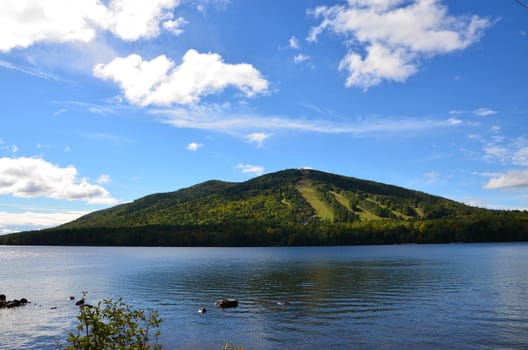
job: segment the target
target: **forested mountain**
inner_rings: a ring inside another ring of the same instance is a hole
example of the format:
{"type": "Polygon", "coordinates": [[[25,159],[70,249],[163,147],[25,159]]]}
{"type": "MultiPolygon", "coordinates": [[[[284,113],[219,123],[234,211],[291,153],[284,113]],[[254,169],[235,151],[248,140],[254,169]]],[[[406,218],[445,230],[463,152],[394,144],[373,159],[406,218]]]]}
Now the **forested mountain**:
{"type": "Polygon", "coordinates": [[[294,245],[321,244],[362,244],[463,241],[467,242],[528,240],[528,213],[517,211],[496,211],[470,207],[454,201],[399,187],[307,169],[291,169],[261,176],[242,183],[232,183],[213,180],[173,192],[150,195],[132,202],[89,214],[67,224],[51,229],[0,236],[0,244],[78,244],[111,245],[294,245]]]}

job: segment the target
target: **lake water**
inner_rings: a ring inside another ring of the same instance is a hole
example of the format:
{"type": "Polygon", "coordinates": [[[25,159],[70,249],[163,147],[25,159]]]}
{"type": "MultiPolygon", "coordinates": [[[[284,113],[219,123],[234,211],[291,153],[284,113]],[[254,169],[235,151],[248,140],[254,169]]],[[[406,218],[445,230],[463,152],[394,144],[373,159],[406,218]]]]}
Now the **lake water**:
{"type": "Polygon", "coordinates": [[[101,299],[123,297],[126,302],[138,308],[159,310],[163,320],[160,341],[166,349],[221,349],[224,343],[243,344],[246,349],[466,349],[498,348],[513,349],[528,348],[528,244],[453,244],[449,245],[407,245],[352,247],[242,248],[23,247],[0,246],[0,294],[6,294],[9,299],[25,297],[33,302],[24,307],[0,310],[0,349],[57,349],[57,342],[64,342],[67,333],[74,327],[78,310],[68,296],[80,297],[82,291],[88,291],[88,302],[95,303],[101,299]],[[226,297],[238,298],[239,308],[221,310],[214,308],[214,301],[226,297]],[[204,315],[196,311],[201,307],[208,308],[204,315]]]}

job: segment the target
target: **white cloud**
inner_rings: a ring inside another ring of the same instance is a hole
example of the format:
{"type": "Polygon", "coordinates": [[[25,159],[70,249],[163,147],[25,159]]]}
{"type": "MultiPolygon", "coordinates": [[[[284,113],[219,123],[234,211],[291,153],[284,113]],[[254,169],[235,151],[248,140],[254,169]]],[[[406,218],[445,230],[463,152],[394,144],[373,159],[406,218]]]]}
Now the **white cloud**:
{"type": "Polygon", "coordinates": [[[524,147],[515,151],[515,152],[512,157],[512,163],[516,165],[524,166],[528,166],[528,147],[524,147]]]}
{"type": "Polygon", "coordinates": [[[159,33],[159,23],[165,19],[171,19],[172,15],[166,10],[171,10],[179,4],[180,0],[151,0],[147,1],[131,0],[112,0],[107,8],[106,21],[103,22],[103,27],[108,29],[113,32],[116,36],[124,40],[133,41],[142,38],[147,38],[156,37],[159,33]]]}
{"type": "Polygon", "coordinates": [[[289,44],[290,48],[295,49],[300,49],[300,46],[298,40],[295,36],[292,36],[289,40],[289,44]]]}
{"type": "Polygon", "coordinates": [[[0,4],[0,51],[9,51],[15,48],[25,48],[39,42],[55,43],[78,42],[90,42],[96,37],[99,30],[111,31],[118,38],[129,41],[154,37],[159,34],[159,26],[161,22],[172,19],[172,10],[179,5],[180,0],[151,0],[147,1],[129,0],[112,0],[108,1],[96,0],[79,1],[63,0],[2,0],[0,4]]]}
{"type": "Polygon", "coordinates": [[[324,31],[331,31],[345,38],[345,43],[351,48],[342,60],[339,67],[349,73],[345,86],[354,86],[366,89],[387,80],[402,82],[417,72],[419,63],[423,59],[463,49],[478,41],[490,24],[490,20],[474,16],[455,17],[449,15],[446,7],[438,0],[349,0],[348,5],[320,6],[309,12],[316,18],[322,18],[321,24],[312,28],[307,40],[315,42],[324,31]]]}
{"type": "Polygon", "coordinates": [[[451,110],[448,114],[455,115],[468,114],[472,114],[476,116],[481,116],[481,117],[493,115],[497,114],[498,112],[492,109],[488,108],[477,108],[479,109],[471,110],[451,110]]]}
{"type": "MultiPolygon", "coordinates": [[[[21,67],[21,66],[13,64],[10,62],[2,60],[0,60],[0,67],[16,71],[35,77],[47,80],[57,80],[59,79],[55,76],[39,71],[36,70],[32,68],[21,67]]],[[[1,42],[1,36],[2,34],[0,32],[0,44],[1,42]]],[[[2,51],[0,46],[0,52],[2,51]]]]}
{"type": "Polygon", "coordinates": [[[500,126],[495,125],[490,128],[492,132],[497,133],[502,129],[500,126]]]}
{"type": "Polygon", "coordinates": [[[501,161],[502,162],[506,162],[510,160],[511,158],[511,154],[509,149],[508,148],[496,145],[491,144],[484,147],[485,158],[490,159],[497,159],[501,161]]]}
{"type": "Polygon", "coordinates": [[[177,36],[181,35],[183,33],[183,29],[181,29],[182,26],[188,23],[183,17],[180,17],[175,20],[169,20],[163,23],[163,28],[167,30],[177,36]]]}
{"type": "Polygon", "coordinates": [[[59,116],[61,114],[68,112],[68,109],[64,108],[61,109],[53,113],[54,116],[59,116]]]}
{"type": "Polygon", "coordinates": [[[446,123],[449,125],[458,125],[462,124],[462,120],[455,118],[451,118],[447,119],[446,123]]]}
{"type": "Polygon", "coordinates": [[[205,12],[210,8],[212,8],[218,11],[224,11],[227,7],[231,1],[232,0],[193,0],[192,3],[195,4],[196,8],[199,12],[205,12]]]}
{"type": "Polygon", "coordinates": [[[384,80],[391,80],[399,82],[405,81],[409,76],[414,74],[418,70],[413,60],[412,54],[403,49],[391,49],[383,45],[375,43],[367,47],[367,55],[364,60],[359,53],[349,52],[341,61],[339,65],[339,71],[345,70],[350,72],[345,84],[348,87],[356,86],[365,89],[379,84],[384,80]]]}
{"type": "Polygon", "coordinates": [[[496,160],[502,163],[507,163],[520,166],[528,166],[528,141],[523,138],[518,138],[505,144],[507,145],[502,144],[505,138],[498,136],[491,142],[484,146],[484,158],[490,160],[496,160]]]}
{"type": "Polygon", "coordinates": [[[528,170],[513,170],[508,172],[507,172],[498,177],[490,179],[484,186],[484,189],[523,189],[528,188],[528,170]]]}
{"type": "Polygon", "coordinates": [[[310,60],[312,58],[308,55],[303,54],[299,54],[295,56],[294,55],[293,62],[297,64],[305,62],[310,60]]]}
{"type": "Polygon", "coordinates": [[[127,100],[134,104],[141,106],[155,105],[168,106],[175,104],[193,104],[199,102],[202,97],[222,91],[228,87],[235,87],[248,97],[267,92],[268,83],[252,65],[244,63],[238,64],[230,64],[224,63],[220,55],[213,53],[202,54],[191,48],[183,57],[181,65],[175,67],[175,63],[163,55],[157,57],[149,61],[145,60],[139,55],[133,55],[123,58],[119,57],[107,64],[100,64],[94,67],[94,75],[100,78],[114,81],[121,87],[127,100]]]}
{"type": "Polygon", "coordinates": [[[44,144],[38,143],[36,147],[40,150],[41,149],[49,149],[53,148],[53,146],[49,144],[44,144]]]}
{"type": "Polygon", "coordinates": [[[200,148],[203,147],[203,144],[198,143],[194,142],[190,143],[186,146],[186,149],[190,151],[195,152],[200,148]]]}
{"type": "Polygon", "coordinates": [[[111,178],[110,175],[106,174],[101,174],[103,175],[100,175],[96,182],[99,184],[106,184],[111,182],[111,178]]]}
{"type": "Polygon", "coordinates": [[[470,206],[481,208],[490,208],[489,204],[485,201],[481,199],[477,198],[467,198],[461,201],[463,202],[463,203],[470,206]]]}
{"type": "Polygon", "coordinates": [[[97,35],[94,26],[95,19],[105,16],[106,8],[98,1],[42,0],[38,1],[26,0],[5,0],[0,2],[0,51],[8,51],[16,47],[27,47],[37,42],[55,42],[59,43],[75,41],[89,42],[97,35]]]}
{"type": "Polygon", "coordinates": [[[257,129],[266,131],[285,130],[341,134],[351,134],[359,137],[376,134],[385,135],[418,133],[439,128],[456,127],[462,126],[462,122],[457,119],[451,118],[444,120],[438,120],[422,118],[402,118],[378,117],[362,118],[355,121],[339,122],[317,119],[295,119],[272,115],[266,116],[255,114],[234,111],[227,107],[211,105],[201,105],[183,108],[175,108],[168,110],[148,110],[153,114],[162,116],[164,123],[180,128],[186,128],[208,130],[246,136],[248,132],[257,129]]]}
{"type": "Polygon", "coordinates": [[[85,134],[81,136],[101,142],[110,142],[116,144],[129,144],[136,143],[136,141],[122,136],[104,133],[95,133],[91,134],[85,134]]]}
{"type": "Polygon", "coordinates": [[[241,169],[242,173],[246,173],[245,174],[249,173],[253,173],[258,176],[262,175],[265,172],[264,167],[247,164],[239,164],[234,168],[239,169],[241,169]]]}
{"type": "Polygon", "coordinates": [[[78,179],[78,173],[76,168],[72,166],[61,168],[42,159],[34,158],[5,158],[0,158],[0,195],[10,195],[23,198],[44,197],[56,199],[73,200],[84,201],[91,204],[114,204],[116,200],[112,198],[107,190],[99,185],[91,184],[87,178],[78,179]]]}
{"type": "Polygon", "coordinates": [[[480,108],[473,111],[473,113],[477,116],[488,116],[497,114],[497,111],[487,108],[480,108]]]}
{"type": "Polygon", "coordinates": [[[438,172],[434,171],[429,171],[431,172],[424,173],[424,176],[431,179],[438,178],[440,176],[438,172]]]}
{"type": "Polygon", "coordinates": [[[272,133],[264,133],[260,132],[262,133],[253,133],[246,136],[246,140],[251,143],[256,143],[258,149],[262,147],[265,140],[273,135],[272,133]]]}
{"type": "Polygon", "coordinates": [[[88,212],[80,211],[71,211],[55,213],[31,212],[24,212],[16,213],[0,211],[0,233],[4,234],[17,231],[31,229],[39,229],[57,226],[74,220],[84,215],[88,214],[88,212]]]}

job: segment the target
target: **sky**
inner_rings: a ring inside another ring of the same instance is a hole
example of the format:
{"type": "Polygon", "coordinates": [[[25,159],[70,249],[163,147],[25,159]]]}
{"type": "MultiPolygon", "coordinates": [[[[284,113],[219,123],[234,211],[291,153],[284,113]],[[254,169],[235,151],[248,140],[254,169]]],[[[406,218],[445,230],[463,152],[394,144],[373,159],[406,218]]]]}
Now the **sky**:
{"type": "Polygon", "coordinates": [[[499,209],[528,209],[528,9],[516,0],[359,0],[337,1],[313,0],[148,0],[1,0],[0,13],[0,234],[59,225],[89,212],[128,202],[152,193],[173,191],[212,179],[239,182],[261,175],[289,168],[310,168],[414,189],[480,207],[499,209]]]}

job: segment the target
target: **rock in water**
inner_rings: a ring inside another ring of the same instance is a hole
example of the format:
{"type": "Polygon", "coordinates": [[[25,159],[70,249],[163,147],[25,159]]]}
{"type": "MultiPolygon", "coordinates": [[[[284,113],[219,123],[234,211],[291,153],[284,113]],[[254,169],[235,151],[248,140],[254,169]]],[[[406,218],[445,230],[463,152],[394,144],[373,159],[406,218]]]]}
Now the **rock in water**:
{"type": "Polygon", "coordinates": [[[238,301],[237,299],[233,299],[229,298],[231,299],[221,299],[216,301],[215,306],[219,308],[233,308],[238,306],[238,301]]]}
{"type": "Polygon", "coordinates": [[[1,294],[3,295],[0,295],[0,308],[12,308],[26,305],[26,304],[30,302],[25,298],[11,300],[7,300],[5,295],[1,294]]]}

